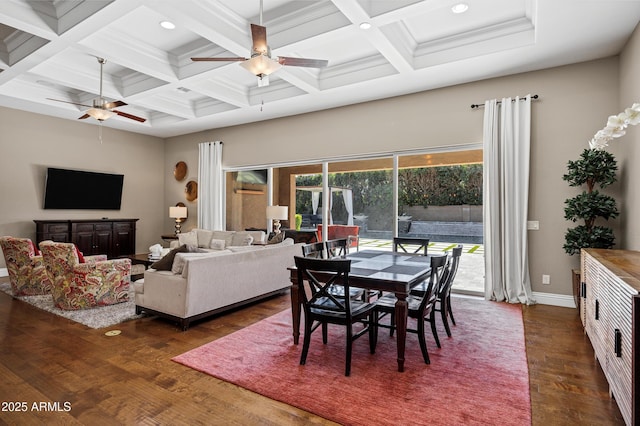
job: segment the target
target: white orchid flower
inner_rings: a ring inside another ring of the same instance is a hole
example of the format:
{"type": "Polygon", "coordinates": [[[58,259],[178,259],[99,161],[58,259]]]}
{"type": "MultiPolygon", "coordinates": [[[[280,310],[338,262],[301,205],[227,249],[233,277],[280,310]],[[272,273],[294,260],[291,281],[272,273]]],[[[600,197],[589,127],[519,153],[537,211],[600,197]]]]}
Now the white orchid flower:
{"type": "Polygon", "coordinates": [[[635,103],[631,107],[626,109],[625,112],[627,119],[626,117],[626,122],[630,125],[636,125],[640,123],[640,103],[635,103]]]}
{"type": "Polygon", "coordinates": [[[635,125],[640,124],[640,103],[634,103],[631,107],[615,116],[610,116],[607,121],[607,125],[603,129],[599,130],[589,142],[590,149],[600,150],[607,146],[609,142],[616,138],[623,136],[626,133],[625,128],[631,125],[635,125]]]}

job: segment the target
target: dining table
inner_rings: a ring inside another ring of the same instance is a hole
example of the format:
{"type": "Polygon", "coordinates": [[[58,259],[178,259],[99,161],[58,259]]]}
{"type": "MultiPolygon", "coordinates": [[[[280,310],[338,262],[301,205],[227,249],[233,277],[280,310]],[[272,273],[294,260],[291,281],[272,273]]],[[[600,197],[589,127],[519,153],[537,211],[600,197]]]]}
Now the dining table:
{"type": "MultiPolygon", "coordinates": [[[[371,290],[380,290],[386,292],[393,292],[397,299],[395,306],[395,320],[397,335],[397,363],[399,372],[404,371],[404,361],[407,326],[408,310],[407,297],[411,289],[430,277],[430,256],[426,256],[394,252],[370,250],[363,250],[347,254],[344,258],[351,260],[351,269],[349,273],[349,282],[350,286],[371,290]]],[[[302,294],[299,286],[296,267],[292,265],[290,269],[291,291],[291,306],[294,344],[298,345],[300,333],[300,323],[302,308],[302,294]]]]}

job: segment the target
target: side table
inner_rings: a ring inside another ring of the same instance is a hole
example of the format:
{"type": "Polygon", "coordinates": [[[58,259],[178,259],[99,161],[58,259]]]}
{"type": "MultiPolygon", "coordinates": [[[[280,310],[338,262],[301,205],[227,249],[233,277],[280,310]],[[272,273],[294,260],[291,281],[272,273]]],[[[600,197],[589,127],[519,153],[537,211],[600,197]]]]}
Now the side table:
{"type": "MultiPolygon", "coordinates": [[[[123,256],[123,258],[127,258],[131,260],[132,265],[136,265],[139,264],[144,265],[146,271],[151,265],[157,261],[157,259],[153,260],[149,259],[149,253],[143,253],[141,254],[136,254],[123,256]]],[[[132,282],[144,277],[144,274],[136,274],[131,276],[132,282]]]]}

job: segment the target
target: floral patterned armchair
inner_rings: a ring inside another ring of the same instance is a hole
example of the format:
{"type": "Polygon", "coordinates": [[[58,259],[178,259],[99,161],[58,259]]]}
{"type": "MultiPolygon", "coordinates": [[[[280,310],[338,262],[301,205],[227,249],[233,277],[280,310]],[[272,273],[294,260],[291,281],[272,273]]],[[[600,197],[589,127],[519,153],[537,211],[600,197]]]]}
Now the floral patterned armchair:
{"type": "Polygon", "coordinates": [[[55,307],[66,310],[76,310],[109,305],[129,301],[129,295],[131,263],[130,259],[121,259],[105,260],[106,256],[85,256],[85,263],[79,263],[79,259],[75,245],[71,243],[59,243],[51,241],[44,241],[39,244],[43,257],[47,272],[51,281],[51,291],[55,307]]]}
{"type": "Polygon", "coordinates": [[[14,296],[37,295],[48,294],[50,290],[51,284],[45,269],[42,256],[37,254],[33,242],[27,238],[17,238],[8,236],[0,237],[0,247],[4,255],[5,261],[7,267],[11,285],[14,296]]]}

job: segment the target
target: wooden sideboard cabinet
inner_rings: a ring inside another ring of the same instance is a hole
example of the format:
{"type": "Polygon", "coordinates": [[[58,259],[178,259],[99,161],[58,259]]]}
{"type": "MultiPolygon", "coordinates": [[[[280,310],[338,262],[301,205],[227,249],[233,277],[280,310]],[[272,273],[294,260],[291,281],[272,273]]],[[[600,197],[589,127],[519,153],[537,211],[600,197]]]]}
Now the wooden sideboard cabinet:
{"type": "Polygon", "coordinates": [[[38,243],[44,240],[52,240],[58,242],[73,242],[84,255],[106,254],[109,258],[114,258],[135,253],[136,241],[136,223],[138,219],[103,219],[101,220],[33,220],[36,224],[36,242],[38,243]]]}
{"type": "Polygon", "coordinates": [[[640,418],[638,399],[640,392],[638,374],[640,351],[639,323],[640,319],[640,252],[624,250],[583,249],[581,255],[581,316],[585,330],[590,340],[597,358],[609,384],[611,395],[616,401],[626,424],[631,425],[639,424],[640,418]]]}

